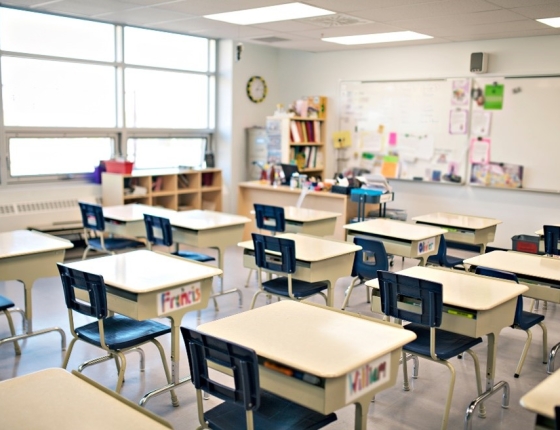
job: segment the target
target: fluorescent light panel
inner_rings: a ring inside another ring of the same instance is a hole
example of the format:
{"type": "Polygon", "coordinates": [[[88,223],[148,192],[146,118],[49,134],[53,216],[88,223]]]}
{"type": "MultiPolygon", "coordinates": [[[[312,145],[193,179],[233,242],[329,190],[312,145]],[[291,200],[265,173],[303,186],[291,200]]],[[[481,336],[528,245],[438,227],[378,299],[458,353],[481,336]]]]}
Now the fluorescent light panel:
{"type": "Polygon", "coordinates": [[[560,28],[560,17],[555,17],[553,18],[537,19],[537,21],[552,27],[556,28],[560,28]]]}
{"type": "Polygon", "coordinates": [[[335,12],[311,6],[297,2],[278,5],[230,12],[207,15],[203,16],[206,18],[241,25],[247,25],[288,20],[298,19],[335,14],[335,12]]]}
{"type": "Polygon", "coordinates": [[[400,41],[417,40],[433,38],[432,36],[422,34],[410,31],[403,31],[399,32],[395,32],[372,34],[338,37],[322,38],[323,41],[347,45],[369,44],[378,43],[383,43],[400,41]]]}

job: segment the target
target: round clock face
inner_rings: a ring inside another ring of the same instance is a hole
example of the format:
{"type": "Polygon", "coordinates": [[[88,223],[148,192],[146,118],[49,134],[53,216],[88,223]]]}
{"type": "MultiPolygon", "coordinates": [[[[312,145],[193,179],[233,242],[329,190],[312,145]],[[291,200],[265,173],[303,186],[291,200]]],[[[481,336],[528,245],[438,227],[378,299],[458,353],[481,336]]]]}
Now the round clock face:
{"type": "Polygon", "coordinates": [[[266,83],[264,79],[258,76],[252,76],[247,83],[246,91],[247,89],[247,94],[250,100],[255,103],[260,103],[265,99],[267,92],[267,88],[266,83]]]}

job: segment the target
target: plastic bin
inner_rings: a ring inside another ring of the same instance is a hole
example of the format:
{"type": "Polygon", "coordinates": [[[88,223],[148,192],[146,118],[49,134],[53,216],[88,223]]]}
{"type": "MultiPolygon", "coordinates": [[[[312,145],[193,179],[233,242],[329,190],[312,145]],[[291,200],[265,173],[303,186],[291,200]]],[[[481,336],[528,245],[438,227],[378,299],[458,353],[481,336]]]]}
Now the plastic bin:
{"type": "Polygon", "coordinates": [[[106,171],[109,173],[118,173],[129,174],[132,172],[134,164],[133,162],[124,161],[110,160],[105,160],[106,171]]]}
{"type": "Polygon", "coordinates": [[[514,251],[530,253],[536,254],[539,253],[539,243],[540,239],[539,236],[520,234],[522,235],[516,235],[512,237],[512,248],[514,251]]]}

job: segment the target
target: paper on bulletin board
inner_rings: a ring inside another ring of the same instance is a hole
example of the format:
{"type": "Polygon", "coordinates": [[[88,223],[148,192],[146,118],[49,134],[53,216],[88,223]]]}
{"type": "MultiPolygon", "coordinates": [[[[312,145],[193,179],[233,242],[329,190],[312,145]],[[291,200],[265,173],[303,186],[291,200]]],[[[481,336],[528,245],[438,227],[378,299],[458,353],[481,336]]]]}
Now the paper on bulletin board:
{"type": "Polygon", "coordinates": [[[452,93],[451,104],[455,106],[464,106],[468,105],[469,100],[470,88],[470,79],[454,79],[452,83],[452,93]]]}
{"type": "Polygon", "coordinates": [[[463,108],[456,108],[450,110],[449,121],[449,134],[458,135],[467,133],[468,114],[468,110],[463,108]]]}
{"type": "Polygon", "coordinates": [[[503,108],[504,90],[504,85],[495,83],[490,85],[486,85],[484,91],[484,110],[500,110],[503,108]]]}
{"type": "Polygon", "coordinates": [[[470,162],[480,164],[487,164],[490,160],[490,148],[491,142],[490,138],[480,138],[472,137],[470,145],[470,162]]]}
{"type": "Polygon", "coordinates": [[[471,135],[482,136],[489,136],[492,114],[493,113],[489,111],[477,110],[473,110],[471,118],[471,135]]]}
{"type": "Polygon", "coordinates": [[[363,151],[376,152],[382,152],[382,134],[375,132],[362,132],[360,135],[360,146],[363,151]]]}
{"type": "Polygon", "coordinates": [[[429,160],[433,157],[434,151],[434,137],[431,135],[424,135],[402,134],[399,138],[398,148],[399,156],[409,161],[414,159],[429,160]]]}

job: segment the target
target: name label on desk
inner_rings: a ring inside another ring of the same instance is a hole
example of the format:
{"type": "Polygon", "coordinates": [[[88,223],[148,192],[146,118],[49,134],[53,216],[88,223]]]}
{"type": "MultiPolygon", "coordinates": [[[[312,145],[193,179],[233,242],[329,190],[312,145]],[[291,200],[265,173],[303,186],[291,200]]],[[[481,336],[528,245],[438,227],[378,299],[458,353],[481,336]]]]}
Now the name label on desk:
{"type": "Polygon", "coordinates": [[[158,295],[158,315],[161,315],[180,309],[193,306],[201,302],[202,298],[202,293],[200,285],[197,284],[166,291],[158,295]]]}
{"type": "Polygon", "coordinates": [[[346,395],[346,401],[350,402],[358,398],[371,391],[380,385],[390,380],[390,353],[389,353],[347,374],[346,395]]]}
{"type": "Polygon", "coordinates": [[[436,250],[435,249],[436,238],[431,238],[418,242],[418,254],[423,254],[429,252],[436,250]]]}

